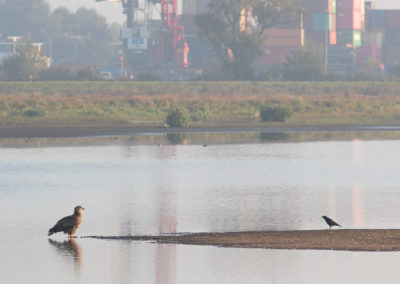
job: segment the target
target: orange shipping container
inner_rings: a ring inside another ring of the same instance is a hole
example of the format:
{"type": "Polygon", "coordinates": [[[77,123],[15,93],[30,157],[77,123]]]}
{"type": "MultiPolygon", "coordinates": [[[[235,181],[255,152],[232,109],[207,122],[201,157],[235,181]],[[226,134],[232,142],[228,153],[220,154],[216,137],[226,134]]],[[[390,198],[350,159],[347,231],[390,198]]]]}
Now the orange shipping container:
{"type": "Polygon", "coordinates": [[[336,45],[337,43],[337,35],[336,31],[330,31],[329,34],[329,44],[332,45],[336,45]]]}
{"type": "Polygon", "coordinates": [[[304,30],[300,29],[269,29],[264,32],[265,38],[265,46],[267,47],[280,46],[304,46],[304,30]]]}

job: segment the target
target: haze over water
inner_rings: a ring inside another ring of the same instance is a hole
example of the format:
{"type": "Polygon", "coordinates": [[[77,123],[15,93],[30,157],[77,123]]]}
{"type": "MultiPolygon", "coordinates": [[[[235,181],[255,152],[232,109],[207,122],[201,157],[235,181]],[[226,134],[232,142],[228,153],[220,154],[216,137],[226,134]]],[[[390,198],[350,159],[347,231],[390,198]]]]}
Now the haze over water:
{"type": "Polygon", "coordinates": [[[77,235],[125,235],[268,230],[302,230],[327,228],[320,215],[329,215],[346,228],[399,228],[400,206],[398,166],[400,162],[400,134],[391,132],[370,140],[364,138],[379,135],[354,133],[322,138],[312,133],[260,134],[186,134],[182,136],[165,136],[109,137],[66,139],[0,140],[0,224],[2,231],[0,238],[0,283],[295,283],[339,283],[374,283],[396,279],[395,263],[400,260],[398,253],[358,253],[350,252],[237,249],[84,239],[66,242],[66,236],[60,234],[48,240],[46,231],[61,217],[71,214],[75,205],[83,205],[86,209],[77,235]]]}

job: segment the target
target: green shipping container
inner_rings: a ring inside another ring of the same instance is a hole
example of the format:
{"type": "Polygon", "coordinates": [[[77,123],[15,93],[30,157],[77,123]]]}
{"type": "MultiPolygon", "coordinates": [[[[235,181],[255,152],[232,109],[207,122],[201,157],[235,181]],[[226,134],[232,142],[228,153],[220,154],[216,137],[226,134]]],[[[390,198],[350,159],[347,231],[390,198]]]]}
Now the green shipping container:
{"type": "Polygon", "coordinates": [[[347,31],[342,30],[337,32],[337,42],[339,46],[350,46],[357,47],[361,46],[362,41],[361,40],[361,32],[359,31],[351,31],[353,30],[347,31]]]}
{"type": "Polygon", "coordinates": [[[334,14],[328,14],[324,13],[320,14],[314,14],[312,15],[313,23],[313,30],[316,31],[326,31],[327,23],[328,25],[328,30],[330,31],[334,30],[334,14]],[[328,20],[328,16],[329,18],[329,23],[328,20]]]}
{"type": "Polygon", "coordinates": [[[337,7],[336,3],[337,4],[336,0],[329,0],[330,9],[331,13],[335,14],[336,12],[336,5],[337,7]]]}

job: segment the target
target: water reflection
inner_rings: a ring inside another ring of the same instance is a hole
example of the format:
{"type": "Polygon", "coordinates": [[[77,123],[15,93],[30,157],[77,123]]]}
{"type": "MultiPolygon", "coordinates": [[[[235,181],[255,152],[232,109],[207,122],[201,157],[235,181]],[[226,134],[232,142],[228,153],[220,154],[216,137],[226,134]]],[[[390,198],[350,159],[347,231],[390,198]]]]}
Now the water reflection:
{"type": "Polygon", "coordinates": [[[358,132],[344,131],[335,131],[331,132],[327,131],[296,131],[292,132],[282,131],[272,131],[270,132],[205,132],[183,133],[153,134],[143,134],[119,136],[60,138],[4,138],[0,139],[0,148],[18,148],[31,147],[35,148],[46,147],[61,147],[68,146],[72,147],[81,146],[101,146],[118,145],[122,146],[143,145],[161,145],[169,143],[174,145],[189,144],[223,144],[283,142],[329,141],[351,141],[374,140],[396,140],[400,139],[400,131],[375,131],[371,132],[363,131],[358,132]]]}
{"type": "Polygon", "coordinates": [[[172,284],[176,283],[176,269],[177,271],[176,262],[176,245],[172,244],[157,244],[157,249],[156,280],[156,284],[172,284]]]}
{"type": "Polygon", "coordinates": [[[183,144],[187,144],[187,134],[181,133],[169,133],[171,134],[167,134],[167,141],[171,144],[176,145],[183,144]]]}
{"type": "Polygon", "coordinates": [[[292,135],[293,137],[293,133],[283,132],[263,132],[261,133],[260,134],[260,141],[264,142],[285,141],[290,141],[291,137],[292,135]]]}
{"type": "Polygon", "coordinates": [[[82,251],[80,246],[78,245],[74,239],[71,239],[60,242],[49,238],[48,240],[49,244],[51,244],[62,257],[69,262],[72,261],[79,270],[80,271],[81,270],[82,262],[82,251]]]}
{"type": "Polygon", "coordinates": [[[363,193],[363,189],[360,185],[356,185],[353,187],[352,194],[352,199],[353,219],[353,225],[355,228],[359,228],[363,227],[364,223],[363,193]]]}
{"type": "Polygon", "coordinates": [[[79,235],[125,235],[264,230],[292,230],[327,229],[320,216],[327,214],[346,228],[397,228],[400,217],[398,187],[400,179],[396,165],[400,165],[400,140],[361,141],[348,133],[343,137],[321,133],[278,134],[242,133],[205,133],[176,136],[167,141],[167,135],[108,138],[81,138],[74,140],[21,141],[20,147],[4,146],[0,140],[0,181],[0,226],[5,231],[1,234],[0,250],[5,257],[0,263],[0,283],[27,283],[43,274],[45,279],[40,283],[273,283],[319,283],[326,275],[327,261],[334,277],[325,280],[329,283],[347,283],[362,277],[365,283],[376,283],[380,279],[371,277],[371,272],[379,269],[381,277],[394,276],[395,266],[399,259],[398,254],[364,254],[328,252],[228,249],[133,242],[108,242],[85,239],[64,241],[46,240],[43,234],[54,220],[51,214],[56,207],[84,200],[91,209],[79,230],[79,235]],[[36,240],[35,245],[24,242],[24,233],[31,232],[36,240]],[[301,143],[291,143],[315,138],[319,141],[301,143]],[[186,145],[170,145],[178,142],[186,145]],[[201,147],[208,142],[208,148],[201,147]],[[158,143],[167,146],[157,147],[158,143]]]}

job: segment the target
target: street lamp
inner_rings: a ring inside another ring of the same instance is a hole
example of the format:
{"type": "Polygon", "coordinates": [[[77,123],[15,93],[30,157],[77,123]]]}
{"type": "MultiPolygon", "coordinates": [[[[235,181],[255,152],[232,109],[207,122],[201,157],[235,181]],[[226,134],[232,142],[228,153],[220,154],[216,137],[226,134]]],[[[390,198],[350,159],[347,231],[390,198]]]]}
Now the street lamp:
{"type": "Polygon", "coordinates": [[[22,36],[8,36],[8,40],[12,40],[13,42],[13,54],[17,53],[16,52],[16,43],[17,41],[22,39],[22,36]]]}

